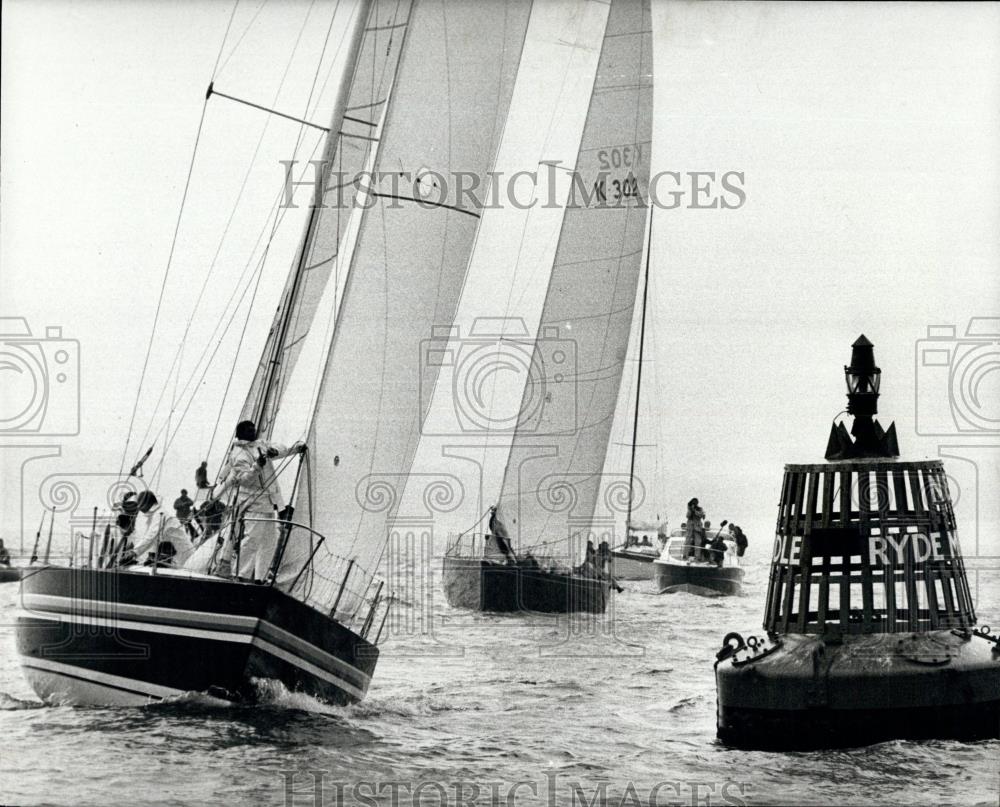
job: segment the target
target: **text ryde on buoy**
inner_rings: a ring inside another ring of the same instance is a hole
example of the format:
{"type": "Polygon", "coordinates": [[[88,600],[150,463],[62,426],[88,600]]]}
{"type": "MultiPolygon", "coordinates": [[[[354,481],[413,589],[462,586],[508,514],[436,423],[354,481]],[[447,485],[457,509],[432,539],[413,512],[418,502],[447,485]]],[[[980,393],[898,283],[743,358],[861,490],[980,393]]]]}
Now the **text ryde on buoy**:
{"type": "MultiPolygon", "coordinates": [[[[912,553],[912,560],[919,563],[930,560],[942,560],[953,557],[960,551],[957,545],[957,536],[948,537],[942,534],[929,535],[923,532],[892,534],[870,536],[868,542],[868,555],[870,564],[897,565],[906,562],[908,547],[912,553]]],[[[801,564],[802,536],[777,536],[775,541],[772,562],[778,564],[796,566],[801,564]]]]}

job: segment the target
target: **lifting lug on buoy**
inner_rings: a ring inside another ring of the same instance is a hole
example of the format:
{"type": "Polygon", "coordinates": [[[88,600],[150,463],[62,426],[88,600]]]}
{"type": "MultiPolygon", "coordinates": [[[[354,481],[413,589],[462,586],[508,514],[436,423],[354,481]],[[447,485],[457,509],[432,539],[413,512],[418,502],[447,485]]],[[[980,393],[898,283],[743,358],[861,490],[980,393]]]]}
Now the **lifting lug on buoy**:
{"type": "Polygon", "coordinates": [[[716,653],[716,667],[724,660],[733,656],[738,652],[746,647],[746,643],[740,633],[736,632],[730,632],[724,637],[721,649],[716,653]],[[730,644],[731,640],[735,640],[735,646],[730,644]]]}
{"type": "Polygon", "coordinates": [[[972,629],[971,634],[987,640],[993,644],[992,654],[1000,656],[1000,635],[992,635],[990,626],[985,624],[977,628],[972,629]]]}

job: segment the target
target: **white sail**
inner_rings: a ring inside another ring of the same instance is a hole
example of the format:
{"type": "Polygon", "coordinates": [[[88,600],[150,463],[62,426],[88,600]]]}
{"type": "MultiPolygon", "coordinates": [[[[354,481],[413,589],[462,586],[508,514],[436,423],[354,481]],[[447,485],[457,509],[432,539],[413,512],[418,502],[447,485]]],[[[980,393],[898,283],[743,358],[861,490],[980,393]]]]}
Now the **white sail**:
{"type": "Polygon", "coordinates": [[[523,388],[568,195],[570,175],[579,147],[608,13],[608,3],[547,0],[533,8],[506,129],[496,160],[496,175],[503,179],[502,204],[485,210],[452,328],[439,328],[429,348],[428,360],[440,366],[436,385],[423,388],[432,391],[423,431],[400,516],[416,521],[426,512],[423,479],[435,480],[446,472],[453,502],[434,513],[433,528],[437,536],[463,531],[478,521],[485,507],[495,499],[523,388]],[[526,177],[510,186],[509,179],[525,172],[537,172],[536,187],[526,177]]]}
{"type": "MultiPolygon", "coordinates": [[[[481,212],[474,198],[459,194],[453,179],[458,171],[474,175],[484,184],[501,136],[530,11],[529,0],[419,0],[413,4],[376,162],[379,179],[361,223],[308,438],[308,463],[295,500],[296,520],[305,520],[324,537],[332,554],[317,555],[309,597],[329,602],[329,590],[340,585],[348,562],[367,573],[374,572],[387,539],[389,522],[410,465],[420,433],[421,350],[436,324],[451,323],[481,212]]],[[[337,610],[351,612],[365,588],[348,585],[337,610]]],[[[295,564],[302,549],[289,546],[289,562],[295,564]]]]}
{"type": "Polygon", "coordinates": [[[602,475],[627,349],[644,248],[652,117],[652,44],[649,0],[613,0],[576,167],[581,180],[567,209],[546,297],[532,363],[532,377],[526,385],[499,501],[511,537],[521,548],[547,544],[546,553],[576,559],[593,525],[627,506],[628,478],[606,481],[602,475]]]}
{"type": "MultiPolygon", "coordinates": [[[[316,181],[306,233],[285,287],[262,356],[244,404],[242,417],[256,420],[261,434],[272,435],[279,408],[283,410],[288,431],[296,430],[290,423],[301,424],[299,431],[307,427],[312,404],[312,380],[321,375],[323,356],[314,349],[305,378],[298,379],[298,387],[287,389],[315,318],[324,330],[331,328],[346,280],[350,245],[357,230],[357,216],[353,216],[357,187],[353,180],[371,165],[378,143],[377,128],[384,115],[397,68],[411,8],[410,0],[366,0],[357,4],[343,41],[354,42],[356,51],[341,79],[349,88],[332,112],[332,124],[340,129],[330,132],[318,166],[292,166],[296,183],[301,169],[307,182],[316,181]],[[354,38],[350,29],[363,25],[363,35],[354,38]]],[[[293,196],[293,204],[305,204],[293,196]]]]}

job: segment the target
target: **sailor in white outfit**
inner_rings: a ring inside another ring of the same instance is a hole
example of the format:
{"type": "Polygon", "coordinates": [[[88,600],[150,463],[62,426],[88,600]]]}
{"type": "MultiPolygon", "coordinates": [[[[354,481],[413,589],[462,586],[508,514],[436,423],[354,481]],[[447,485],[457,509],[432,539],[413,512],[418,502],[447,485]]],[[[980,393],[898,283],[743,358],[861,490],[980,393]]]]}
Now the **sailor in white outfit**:
{"type": "Polygon", "coordinates": [[[275,514],[281,512],[285,505],[272,461],[305,451],[305,445],[299,441],[289,448],[257,438],[255,423],[245,420],[237,425],[236,435],[226,459],[214,497],[219,498],[235,493],[238,514],[245,518],[245,530],[240,547],[239,576],[260,581],[266,579],[277,545],[277,534],[275,514]]]}
{"type": "Polygon", "coordinates": [[[177,518],[162,511],[158,500],[151,490],[140,491],[136,498],[139,511],[136,516],[135,527],[132,537],[133,549],[137,563],[144,563],[149,553],[155,553],[159,563],[174,566],[181,566],[193,550],[189,534],[177,518]]]}

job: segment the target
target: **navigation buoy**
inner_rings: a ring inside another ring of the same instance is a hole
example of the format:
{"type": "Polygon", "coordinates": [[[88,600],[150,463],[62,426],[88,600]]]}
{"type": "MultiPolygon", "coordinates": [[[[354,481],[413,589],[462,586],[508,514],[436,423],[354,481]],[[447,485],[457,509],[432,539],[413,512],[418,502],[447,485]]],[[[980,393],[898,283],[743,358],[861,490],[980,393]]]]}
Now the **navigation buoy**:
{"type": "Polygon", "coordinates": [[[767,639],[728,633],[716,661],[718,739],[727,744],[746,748],[803,749],[862,745],[892,739],[976,739],[1000,737],[1000,639],[986,625],[978,628],[960,549],[947,478],[941,460],[900,461],[894,425],[884,432],[875,418],[881,370],[874,364],[873,347],[863,335],[853,346],[851,366],[845,368],[850,413],[855,419],[850,435],[842,423],[832,426],[824,464],[785,465],[763,625],[767,639]]]}

